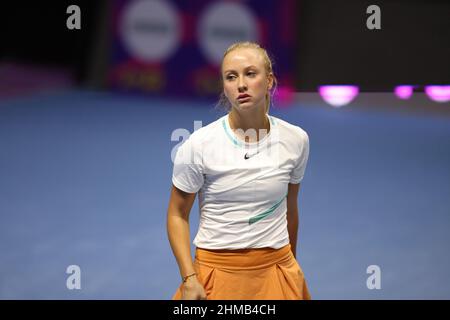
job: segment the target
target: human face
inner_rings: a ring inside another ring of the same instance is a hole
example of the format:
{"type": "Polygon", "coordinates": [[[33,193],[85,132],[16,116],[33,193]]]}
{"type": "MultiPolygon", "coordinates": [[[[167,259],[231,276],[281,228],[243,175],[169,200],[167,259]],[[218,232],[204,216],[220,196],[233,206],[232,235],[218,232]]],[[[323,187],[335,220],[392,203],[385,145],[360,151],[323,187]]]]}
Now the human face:
{"type": "Polygon", "coordinates": [[[224,93],[232,105],[234,107],[241,111],[251,110],[258,108],[265,110],[267,91],[272,88],[273,80],[272,74],[268,75],[265,69],[263,55],[257,49],[247,48],[239,48],[232,51],[225,56],[222,65],[222,74],[224,86],[224,93]]]}

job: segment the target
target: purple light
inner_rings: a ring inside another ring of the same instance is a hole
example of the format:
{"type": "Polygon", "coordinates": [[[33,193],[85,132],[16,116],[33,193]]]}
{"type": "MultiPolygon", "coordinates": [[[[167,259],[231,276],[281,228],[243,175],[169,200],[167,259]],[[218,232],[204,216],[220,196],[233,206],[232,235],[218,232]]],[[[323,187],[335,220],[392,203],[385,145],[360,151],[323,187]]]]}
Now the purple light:
{"type": "Polygon", "coordinates": [[[450,85],[443,85],[439,86],[431,85],[425,87],[425,92],[430,99],[437,102],[446,102],[450,101],[450,85]]]}
{"type": "Polygon", "coordinates": [[[277,101],[281,107],[286,107],[290,105],[294,102],[295,94],[295,89],[289,86],[278,86],[276,90],[276,93],[277,101]]]}
{"type": "Polygon", "coordinates": [[[396,86],[394,90],[395,95],[400,99],[406,100],[410,98],[412,96],[414,87],[410,85],[399,85],[401,86],[396,86]]]}
{"type": "Polygon", "coordinates": [[[359,88],[357,86],[337,85],[328,85],[324,86],[319,86],[319,93],[324,100],[326,102],[331,105],[335,107],[340,107],[348,104],[357,96],[359,92],[359,88]]]}

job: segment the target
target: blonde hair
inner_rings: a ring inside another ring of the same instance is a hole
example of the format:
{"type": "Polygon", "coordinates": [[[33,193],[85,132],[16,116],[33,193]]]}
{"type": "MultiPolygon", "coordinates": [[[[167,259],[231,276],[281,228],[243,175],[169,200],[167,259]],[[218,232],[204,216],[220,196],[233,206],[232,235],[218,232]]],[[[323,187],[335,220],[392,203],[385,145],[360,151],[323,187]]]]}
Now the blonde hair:
{"type": "MultiPolygon", "coordinates": [[[[267,91],[266,98],[266,113],[268,113],[272,101],[273,95],[276,89],[277,85],[277,80],[273,71],[272,65],[272,61],[267,52],[267,51],[258,44],[254,42],[244,41],[246,42],[238,42],[231,45],[225,51],[223,56],[222,63],[224,59],[228,54],[234,50],[242,48],[248,48],[257,50],[262,56],[264,60],[265,71],[267,75],[272,74],[273,78],[273,84],[271,89],[267,91]]],[[[232,106],[222,89],[217,106],[226,110],[227,111],[231,110],[232,106]]],[[[222,88],[223,86],[223,78],[222,80],[222,88]]]]}

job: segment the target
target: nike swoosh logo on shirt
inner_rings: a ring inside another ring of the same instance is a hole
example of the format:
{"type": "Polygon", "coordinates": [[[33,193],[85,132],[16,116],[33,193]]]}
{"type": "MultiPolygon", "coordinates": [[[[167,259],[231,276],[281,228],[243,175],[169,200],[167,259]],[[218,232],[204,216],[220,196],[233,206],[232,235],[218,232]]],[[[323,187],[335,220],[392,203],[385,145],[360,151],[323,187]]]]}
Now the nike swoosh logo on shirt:
{"type": "Polygon", "coordinates": [[[249,154],[248,152],[244,155],[244,159],[246,160],[255,155],[259,153],[260,152],[253,153],[255,154],[249,154]]]}

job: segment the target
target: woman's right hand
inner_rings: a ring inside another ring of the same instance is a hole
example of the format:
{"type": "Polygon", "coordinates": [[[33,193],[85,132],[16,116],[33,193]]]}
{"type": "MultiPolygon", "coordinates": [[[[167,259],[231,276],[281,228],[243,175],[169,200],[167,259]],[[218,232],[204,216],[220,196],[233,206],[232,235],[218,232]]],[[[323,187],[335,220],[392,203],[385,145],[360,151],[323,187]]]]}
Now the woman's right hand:
{"type": "Polygon", "coordinates": [[[206,294],[204,289],[202,285],[199,281],[196,276],[192,276],[194,277],[190,277],[183,283],[182,288],[182,300],[206,300],[206,294]]]}

